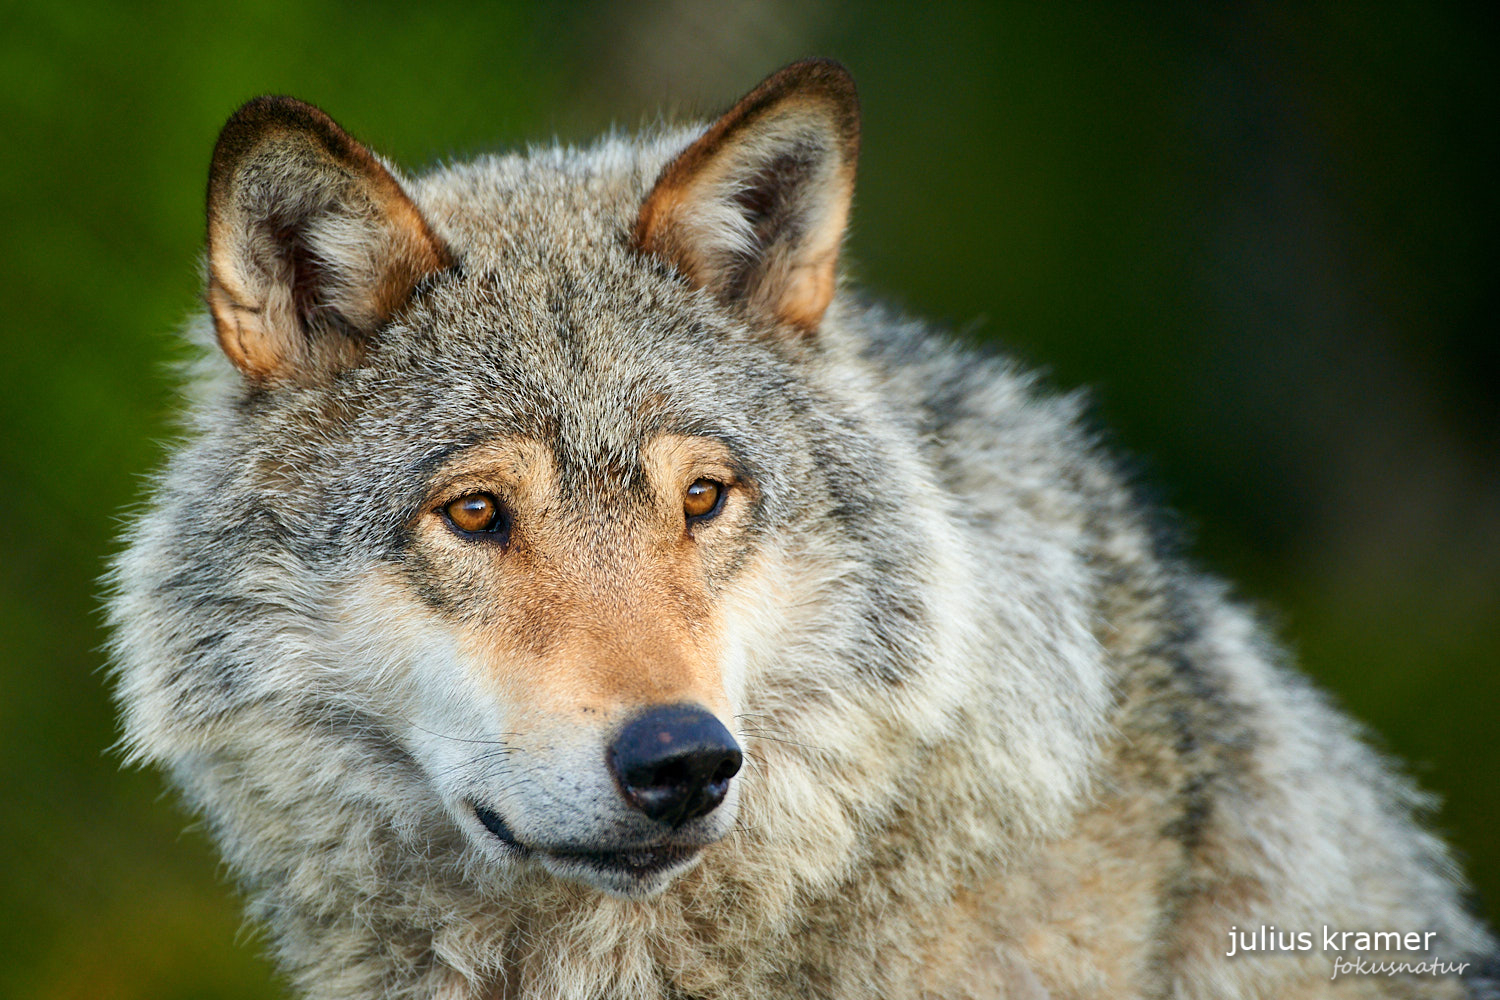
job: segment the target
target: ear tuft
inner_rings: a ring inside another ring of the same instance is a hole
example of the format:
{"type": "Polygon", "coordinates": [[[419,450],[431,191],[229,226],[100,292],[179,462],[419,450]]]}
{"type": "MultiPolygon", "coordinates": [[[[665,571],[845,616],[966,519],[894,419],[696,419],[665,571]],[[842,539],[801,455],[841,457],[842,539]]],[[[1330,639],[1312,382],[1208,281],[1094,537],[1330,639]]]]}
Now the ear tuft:
{"type": "Polygon", "coordinates": [[[244,105],[227,121],[213,153],[208,192],[209,303],[221,347],[233,363],[255,383],[273,383],[307,378],[354,362],[367,339],[409,296],[420,279],[450,265],[450,256],[396,179],[373,154],[317,108],[288,97],[260,97],[244,105]]]}
{"type": "Polygon", "coordinates": [[[637,248],[670,261],[693,283],[755,315],[808,332],[816,330],[835,290],[838,257],[851,203],[859,140],[859,105],[852,78],[840,64],[827,60],[808,60],[788,66],[764,80],[664,169],[640,210],[633,235],[637,248]]]}

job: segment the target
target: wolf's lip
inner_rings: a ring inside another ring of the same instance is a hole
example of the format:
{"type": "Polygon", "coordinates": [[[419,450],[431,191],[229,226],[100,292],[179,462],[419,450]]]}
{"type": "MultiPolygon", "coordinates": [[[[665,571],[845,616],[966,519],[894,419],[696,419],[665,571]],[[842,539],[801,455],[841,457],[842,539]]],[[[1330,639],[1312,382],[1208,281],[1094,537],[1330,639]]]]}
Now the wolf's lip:
{"type": "Polygon", "coordinates": [[[498,814],[482,806],[475,804],[474,809],[477,816],[486,829],[503,842],[523,852],[528,852],[527,848],[518,841],[508,826],[498,814]]]}
{"type": "Polygon", "coordinates": [[[694,846],[688,846],[666,844],[653,846],[615,851],[589,851],[567,850],[546,851],[547,856],[556,860],[602,871],[622,873],[637,877],[646,877],[674,867],[694,857],[701,848],[694,846]]]}
{"type": "Polygon", "coordinates": [[[556,860],[602,870],[620,872],[635,876],[647,876],[677,865],[691,858],[701,849],[697,846],[662,844],[615,850],[587,850],[572,848],[532,848],[519,842],[503,819],[492,810],[476,804],[473,810],[485,828],[498,839],[526,855],[536,851],[556,860]]]}

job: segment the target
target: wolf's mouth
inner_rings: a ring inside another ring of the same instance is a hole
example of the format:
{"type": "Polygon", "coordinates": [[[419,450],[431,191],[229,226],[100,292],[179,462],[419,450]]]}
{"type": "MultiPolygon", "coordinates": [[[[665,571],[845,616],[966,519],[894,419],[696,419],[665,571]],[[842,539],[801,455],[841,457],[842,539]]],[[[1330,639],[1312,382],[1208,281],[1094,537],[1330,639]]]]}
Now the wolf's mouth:
{"type": "Polygon", "coordinates": [[[647,877],[677,866],[695,856],[701,848],[697,846],[664,844],[612,851],[593,851],[562,848],[554,849],[529,847],[519,842],[503,819],[490,809],[474,804],[474,810],[481,823],[498,839],[515,849],[524,856],[535,853],[542,854],[571,868],[575,866],[607,873],[621,873],[636,877],[647,877]]]}
{"type": "Polygon", "coordinates": [[[608,873],[622,873],[636,877],[647,877],[673,868],[694,857],[701,848],[696,847],[673,845],[658,846],[618,851],[577,851],[563,850],[546,852],[549,858],[562,862],[569,867],[577,866],[608,873]]]}

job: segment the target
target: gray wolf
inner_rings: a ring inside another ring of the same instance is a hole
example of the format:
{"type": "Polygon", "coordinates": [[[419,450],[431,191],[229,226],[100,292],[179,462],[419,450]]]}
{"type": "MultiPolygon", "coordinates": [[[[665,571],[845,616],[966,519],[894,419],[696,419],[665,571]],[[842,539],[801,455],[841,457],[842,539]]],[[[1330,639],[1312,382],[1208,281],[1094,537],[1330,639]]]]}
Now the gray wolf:
{"type": "Polygon", "coordinates": [[[287,97],[252,100],[229,119],[211,159],[205,316],[193,329],[208,348],[189,379],[186,430],[112,572],[116,691],[131,759],[158,763],[206,824],[298,993],[314,998],[1454,997],[1481,993],[1493,940],[1464,906],[1450,856],[1412,817],[1422,800],[1283,659],[1254,617],[1175,553],[1077,410],[1006,360],[981,357],[845,288],[839,261],[860,144],[857,94],[841,66],[810,60],[775,73],[711,125],[484,158],[405,178],[316,109],[287,97]],[[1375,975],[1385,960],[1457,963],[1464,973],[1375,975]]]}

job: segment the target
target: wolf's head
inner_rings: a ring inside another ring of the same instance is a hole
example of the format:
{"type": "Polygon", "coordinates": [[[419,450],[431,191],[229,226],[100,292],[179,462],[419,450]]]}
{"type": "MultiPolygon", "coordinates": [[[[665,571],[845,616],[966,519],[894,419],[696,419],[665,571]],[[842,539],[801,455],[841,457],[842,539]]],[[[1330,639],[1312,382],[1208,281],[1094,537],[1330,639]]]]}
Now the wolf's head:
{"type": "Polygon", "coordinates": [[[1046,695],[1091,640],[1028,584],[1051,563],[1018,535],[992,551],[965,553],[958,498],[936,480],[915,395],[873,351],[923,364],[908,330],[835,292],[859,138],[856,92],[842,67],[814,60],[777,72],[708,128],[481,160],[405,180],[315,108],[286,98],[259,98],[232,116],[213,155],[208,202],[208,304],[219,351],[199,374],[189,439],[173,458],[117,569],[113,613],[127,739],[137,755],[163,761],[209,820],[232,863],[279,906],[333,907],[333,884],[427,913],[437,885],[546,886],[581,882],[627,898],[653,897],[699,862],[737,844],[735,878],[754,879],[757,850],[776,844],[762,883],[832,882],[865,831],[931,792],[932,744],[980,710],[1009,728],[991,770],[995,802],[1026,799],[1007,822],[1018,829],[1076,793],[1094,720],[1061,712],[1046,695]],[[976,574],[976,558],[1009,583],[997,590],[976,574]]]}
{"type": "MultiPolygon", "coordinates": [[[[782,629],[789,609],[854,564],[835,551],[811,552],[814,574],[779,578],[775,566],[798,522],[881,501],[879,464],[849,462],[875,445],[812,426],[806,412],[827,406],[791,369],[809,350],[831,300],[855,167],[859,121],[853,84],[838,65],[807,61],[772,76],[699,137],[663,136],[652,148],[481,161],[406,183],[319,110],[285,97],[252,100],[228,121],[213,156],[209,189],[208,300],[218,343],[240,377],[210,409],[203,440],[177,461],[163,494],[177,551],[155,555],[155,591],[182,620],[170,714],[179,730],[195,710],[233,718],[237,704],[272,699],[290,713],[347,717],[390,737],[473,844],[502,865],[520,857],[621,895],[652,895],[735,826],[744,733],[764,726],[746,711],[747,659],[782,629]]],[[[143,745],[144,705],[130,702],[143,745]]]]}
{"type": "MultiPolygon", "coordinates": [[[[742,750],[730,729],[743,702],[743,668],[731,651],[733,592],[755,576],[757,541],[792,513],[772,481],[790,470],[767,456],[765,429],[795,402],[775,388],[782,355],[817,328],[832,297],[858,142],[856,96],[847,75],[830,63],[802,63],[774,76],[666,165],[643,198],[636,177],[580,165],[541,181],[499,161],[437,175],[410,190],[319,110],[285,98],[254,100],[229,120],[214,155],[209,191],[209,299],[219,344],[247,382],[244,423],[257,452],[311,518],[292,537],[370,535],[370,549],[326,539],[328,558],[376,557],[339,586],[327,613],[387,649],[366,652],[406,683],[380,710],[408,724],[401,736],[456,820],[495,856],[534,856],[550,869],[622,894],[652,893],[733,827],[742,750]]],[[[284,500],[260,516],[287,518],[284,500]]]]}

